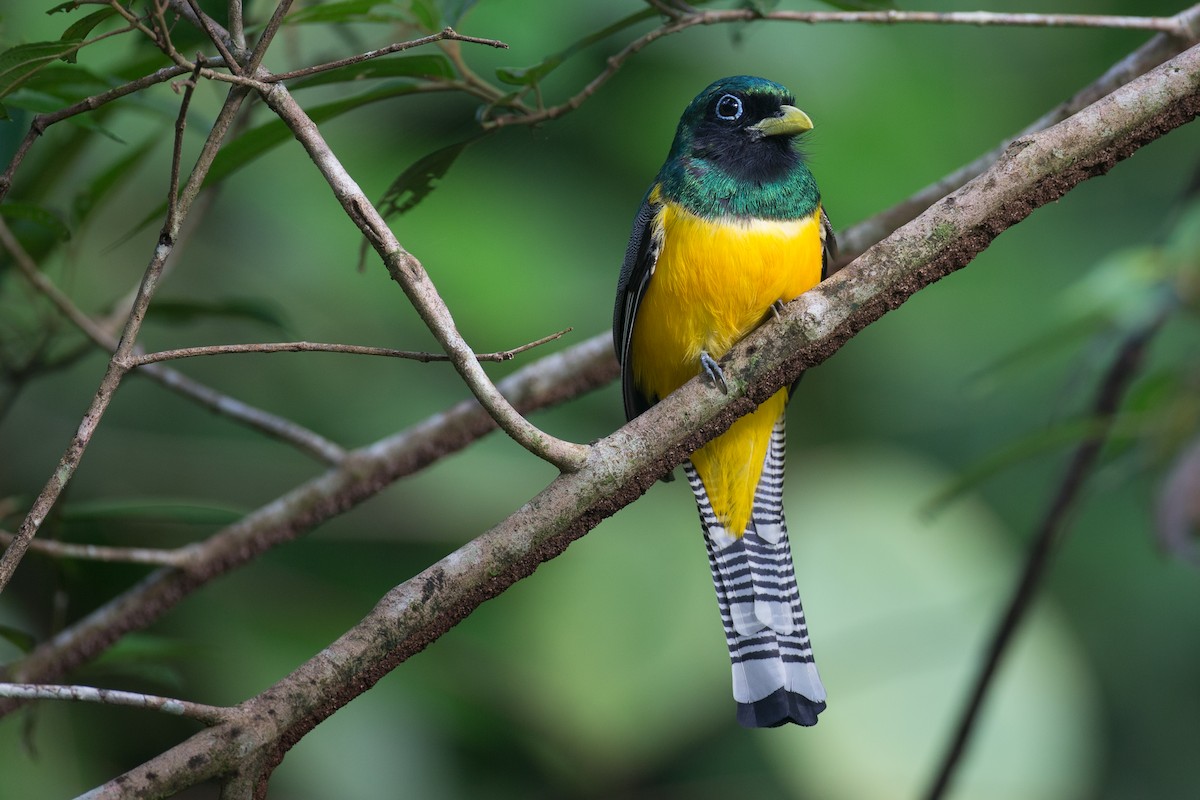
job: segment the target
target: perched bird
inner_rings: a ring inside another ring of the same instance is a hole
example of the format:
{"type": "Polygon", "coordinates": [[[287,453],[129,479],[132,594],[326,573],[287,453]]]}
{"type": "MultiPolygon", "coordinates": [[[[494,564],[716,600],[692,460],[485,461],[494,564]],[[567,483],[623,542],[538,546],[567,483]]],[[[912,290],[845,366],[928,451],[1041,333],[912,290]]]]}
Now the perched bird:
{"type": "MultiPolygon", "coordinates": [[[[739,76],[718,80],[699,94],[683,112],[669,155],[636,215],[619,280],[614,316],[614,344],[621,365],[625,411],[630,420],[701,372],[724,391],[724,377],[718,362],[735,343],[825,276],[835,243],[814,178],[794,144],[813,124],[784,87],[762,78],[739,76]]],[[[731,660],[738,722],[747,727],[773,727],[789,722],[812,726],[826,705],[795,580],[782,506],[786,405],[791,389],[783,389],[691,456],[683,466],[697,502],[731,660]]]]}

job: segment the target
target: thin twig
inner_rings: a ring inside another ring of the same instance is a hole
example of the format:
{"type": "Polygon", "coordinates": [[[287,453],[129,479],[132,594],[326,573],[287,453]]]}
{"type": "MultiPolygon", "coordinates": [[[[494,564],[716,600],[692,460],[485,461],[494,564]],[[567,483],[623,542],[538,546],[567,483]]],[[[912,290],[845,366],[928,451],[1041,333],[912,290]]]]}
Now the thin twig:
{"type": "Polygon", "coordinates": [[[166,227],[170,230],[178,230],[178,195],[184,133],[186,128],[187,114],[194,91],[198,81],[201,64],[198,62],[192,73],[190,80],[186,81],[179,112],[176,119],[169,184],[167,218],[166,227]]]}
{"type": "Polygon", "coordinates": [[[783,21],[816,24],[832,23],[986,25],[1032,27],[1081,27],[1130,29],[1160,32],[1184,39],[1194,38],[1194,31],[1180,20],[1180,15],[1169,17],[1109,16],[1101,15],[970,12],[868,11],[824,12],[782,11],[760,12],[753,9],[730,9],[681,14],[629,43],[606,61],[606,67],[581,90],[563,103],[532,112],[502,115],[482,122],[486,130],[515,124],[530,125],[557,118],[576,109],[614,76],[628,59],[656,40],[696,26],[755,21],[783,21]]]}
{"type": "MultiPolygon", "coordinates": [[[[116,563],[128,563],[161,566],[180,566],[184,561],[184,552],[179,550],[106,546],[66,542],[36,538],[30,544],[30,550],[50,557],[116,563]]],[[[0,543],[7,545],[13,540],[14,534],[0,529],[0,543]]]]}
{"type": "Polygon", "coordinates": [[[282,84],[275,84],[261,94],[267,105],[283,120],[314,162],[348,215],[379,254],[392,277],[399,284],[422,319],[446,352],[465,383],[507,434],[526,449],[564,471],[576,470],[587,457],[588,447],[556,438],[540,430],[517,412],[492,383],[458,330],[449,310],[420,261],[403,248],[381,215],[347,171],[322,136],[317,126],[282,84]]]}
{"type": "Polygon", "coordinates": [[[232,87],[217,117],[179,200],[178,213],[174,221],[176,227],[164,226],[144,275],[124,330],[94,397],[83,417],[75,434],[18,530],[0,558],[0,593],[6,587],[32,540],[76,471],[98,425],[128,369],[139,332],[166,260],[171,252],[180,221],[186,214],[207,172],[247,93],[242,87],[232,87]]]}
{"type": "Polygon", "coordinates": [[[231,716],[231,709],[147,694],[77,685],[57,685],[14,683],[0,683],[0,697],[28,700],[43,699],[94,703],[151,709],[172,715],[190,718],[211,726],[226,722],[231,716]]]}
{"type": "MultiPolygon", "coordinates": [[[[186,568],[160,569],[39,646],[21,660],[0,668],[0,673],[12,680],[47,682],[57,680],[98,655],[124,635],[152,624],[197,590],[280,544],[293,541],[327,520],[371,498],[387,486],[465,448],[497,429],[495,422],[472,397],[391,436],[350,452],[337,467],[300,485],[201,542],[180,549],[186,568]]],[[[618,373],[609,333],[605,333],[526,365],[499,382],[498,386],[524,414],[551,406],[610,383],[618,373]]],[[[0,717],[13,705],[0,703],[0,717]]]]}
{"type": "MultiPolygon", "coordinates": [[[[215,390],[161,364],[149,364],[139,368],[136,374],[149,377],[169,389],[198,403],[208,409],[293,446],[328,464],[339,464],[346,454],[343,448],[296,423],[252,406],[215,390]]],[[[11,255],[19,273],[94,343],[112,353],[118,346],[117,338],[76,306],[36,265],[8,227],[4,219],[0,216],[0,243],[11,255]]]]}
{"type": "Polygon", "coordinates": [[[354,64],[438,41],[449,40],[480,44],[507,50],[508,45],[498,40],[461,35],[448,27],[441,31],[413,40],[395,43],[379,49],[322,64],[282,73],[275,73],[262,79],[265,82],[278,82],[306,76],[354,64]]]}
{"type": "MultiPolygon", "coordinates": [[[[246,71],[250,74],[256,74],[268,48],[281,26],[283,19],[292,5],[293,0],[280,0],[254,47],[247,65],[246,71]]],[[[244,47],[244,41],[241,46],[244,47]]]]}
{"type": "Polygon", "coordinates": [[[995,629],[969,698],[962,711],[953,737],[944,755],[927,798],[933,800],[943,797],[965,750],[994,677],[1016,631],[1032,604],[1049,564],[1051,555],[1066,534],[1065,518],[1077,499],[1108,438],[1121,403],[1141,364],[1146,348],[1167,318],[1168,310],[1163,310],[1150,321],[1129,335],[1118,349],[1095,397],[1091,413],[1098,428],[1077,447],[1030,545],[1022,574],[995,629]]]}
{"type": "MultiPolygon", "coordinates": [[[[447,354],[376,347],[302,341],[295,342],[253,343],[200,346],[148,353],[131,358],[131,365],[137,367],[169,360],[213,355],[255,353],[303,352],[325,352],[397,358],[425,362],[443,362],[451,360],[447,354]]],[[[474,354],[477,360],[483,362],[499,362],[511,360],[517,355],[562,337],[572,329],[568,328],[510,350],[488,353],[474,354]]]]}
{"type": "Polygon", "coordinates": [[[202,28],[216,47],[226,62],[227,67],[236,75],[243,75],[243,68],[229,50],[225,40],[229,37],[228,32],[220,31],[211,18],[201,10],[197,0],[185,0],[188,4],[200,22],[202,28]]]}
{"type": "Polygon", "coordinates": [[[227,15],[229,26],[228,30],[231,43],[236,50],[243,52],[246,48],[246,43],[244,27],[244,12],[242,0],[228,0],[227,9],[227,15]]]}

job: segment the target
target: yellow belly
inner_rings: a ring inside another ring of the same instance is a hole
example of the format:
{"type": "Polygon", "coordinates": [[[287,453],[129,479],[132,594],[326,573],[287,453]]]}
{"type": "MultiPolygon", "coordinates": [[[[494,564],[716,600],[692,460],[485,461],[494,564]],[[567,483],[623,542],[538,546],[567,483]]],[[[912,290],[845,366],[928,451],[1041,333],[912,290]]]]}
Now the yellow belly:
{"type": "MultiPolygon", "coordinates": [[[[775,301],[789,302],[820,281],[822,254],[818,209],[811,217],[789,221],[717,221],[700,218],[672,203],[666,203],[657,221],[663,233],[663,246],[634,322],[630,358],[635,386],[650,399],[661,399],[699,373],[701,350],[718,360],[738,341],[762,322],[775,301]]],[[[787,390],[782,390],[690,458],[705,485],[714,510],[731,534],[739,535],[746,529],[772,428],[786,406],[787,390]]]]}

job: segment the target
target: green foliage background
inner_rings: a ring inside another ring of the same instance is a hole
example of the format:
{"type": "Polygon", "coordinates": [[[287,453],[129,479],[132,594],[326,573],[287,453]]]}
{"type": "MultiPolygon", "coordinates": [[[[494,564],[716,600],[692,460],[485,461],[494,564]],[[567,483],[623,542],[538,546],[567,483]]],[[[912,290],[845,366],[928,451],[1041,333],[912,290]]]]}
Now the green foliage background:
{"type": "MultiPolygon", "coordinates": [[[[1143,299],[1124,254],[1171,237],[1200,144],[1194,125],[1175,132],[1006,233],[971,265],[880,320],[805,379],[792,406],[787,505],[800,584],[831,703],[818,728],[744,732],[734,724],[726,661],[694,509],[684,483],[660,484],[317,728],[288,755],[271,784],[276,797],[912,797],[927,783],[1031,532],[1054,493],[1069,449],[1052,434],[1085,411],[1122,319],[1143,299]],[[1035,456],[1012,462],[931,511],[940,492],[1016,441],[1034,444],[1035,456]],[[1081,308],[1104,315],[1078,336],[1081,308]]],[[[877,213],[990,148],[1088,83],[1147,37],[1134,31],[761,24],[691,29],[646,48],[577,111],[536,129],[507,129],[470,145],[428,198],[392,224],[400,241],[424,262],[467,338],[480,351],[505,349],[572,325],[576,331],[554,349],[604,330],[632,213],[665,154],[681,109],[715,77],[757,73],[789,85],[817,126],[805,145],[836,227],[877,213]]],[[[1133,397],[1139,416],[1089,486],[1033,617],[1007,659],[955,797],[1180,797],[1194,795],[1200,697],[1200,584],[1194,571],[1156,551],[1151,506],[1167,463],[1194,422],[1197,323],[1181,313],[1158,340],[1133,397]]],[[[263,690],[357,621],[385,591],[503,518],[553,478],[553,470],[496,434],[196,594],[149,631],[129,638],[72,680],[230,705],[263,690]]],[[[360,237],[300,148],[289,141],[228,177],[163,288],[142,339],[151,347],[294,338],[434,350],[433,341],[378,263],[355,270],[360,237]]],[[[107,544],[173,546],[198,538],[321,471],[312,461],[138,379],[124,384],[46,537],[107,544]]],[[[86,309],[101,311],[136,285],[154,244],[166,184],[177,95],[159,85],[101,118],[111,138],[63,124],[51,130],[18,175],[13,196],[56,210],[73,229],[67,245],[45,251],[42,267],[86,309]],[[128,179],[78,226],[71,217],[78,191],[126,155],[128,179]]],[[[468,395],[450,367],[335,355],[227,356],[178,364],[188,374],[354,447],[418,422],[468,395]]],[[[45,704],[0,722],[0,782],[35,797],[69,796],[111,778],[192,733],[195,725],[133,710],[45,704]]],[[[321,129],[352,175],[375,198],[414,160],[476,132],[472,98],[437,94],[400,97],[333,118],[321,129]]],[[[105,358],[96,352],[23,384],[0,422],[0,496],[20,496],[22,511],[53,469],[100,377],[105,358]]],[[[509,43],[509,51],[463,46],[475,72],[529,66],[644,4],[481,0],[456,27],[509,43]]],[[[137,578],[143,569],[30,557],[0,602],[0,623],[45,639],[137,578]]],[[[285,29],[266,65],[286,70],[406,38],[389,25],[311,26],[285,29]]],[[[579,442],[604,436],[624,421],[613,385],[534,419],[548,431],[579,442]]],[[[6,354],[31,349],[43,310],[0,261],[0,314],[6,354]]],[[[628,32],[581,51],[543,82],[548,102],[563,100],[601,70],[628,32]]],[[[4,45],[57,38],[68,23],[31,5],[3,10],[4,45]]],[[[1177,3],[1064,0],[1024,4],[1021,11],[1171,14],[1177,3]]],[[[186,151],[195,153],[224,91],[205,84],[196,92],[186,151]]],[[[80,60],[99,72],[129,57],[125,38],[87,50],[80,60]]],[[[4,162],[27,128],[29,112],[14,104],[0,131],[4,162]]],[[[359,91],[337,84],[296,91],[307,109],[359,91]]],[[[0,639],[0,660],[18,658],[19,648],[0,639]]]]}

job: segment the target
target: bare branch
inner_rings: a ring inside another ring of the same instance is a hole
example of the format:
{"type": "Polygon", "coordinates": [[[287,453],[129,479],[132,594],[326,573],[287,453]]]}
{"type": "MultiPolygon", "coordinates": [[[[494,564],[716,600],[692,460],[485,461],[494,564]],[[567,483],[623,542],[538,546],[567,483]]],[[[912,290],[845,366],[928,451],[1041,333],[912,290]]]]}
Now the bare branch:
{"type": "MultiPolygon", "coordinates": [[[[464,448],[496,429],[495,421],[471,398],[402,432],[349,453],[336,468],[301,485],[201,543],[179,550],[186,568],[160,570],[79,621],[20,660],[1,669],[9,679],[44,682],[55,681],[102,652],[125,634],[148,626],[197,589],[280,544],[294,540],[316,526],[370,498],[390,484],[464,448]]],[[[524,414],[559,403],[611,382],[618,372],[609,334],[605,333],[517,370],[497,385],[524,414]]],[[[0,717],[15,706],[0,702],[0,717]]]]}
{"type": "Polygon", "coordinates": [[[973,687],[927,797],[931,800],[938,800],[945,795],[968,742],[1002,658],[1031,605],[1047,569],[1052,552],[1065,535],[1065,518],[1077,499],[1107,440],[1124,397],[1139,369],[1147,347],[1167,319],[1168,313],[1164,310],[1128,336],[1118,349],[1095,397],[1091,414],[1098,429],[1079,444],[1045,513],[1030,546],[1023,571],[1015,587],[1005,610],[997,624],[973,687]]]}
{"type": "Polygon", "coordinates": [[[184,132],[186,128],[187,113],[196,85],[201,67],[199,62],[194,69],[190,80],[186,82],[180,109],[176,118],[168,196],[168,205],[166,226],[168,230],[178,231],[178,194],[184,132]]]}
{"type": "Polygon", "coordinates": [[[199,21],[202,28],[216,47],[224,59],[228,68],[236,75],[243,75],[243,68],[229,50],[226,43],[229,38],[228,32],[220,29],[213,20],[201,10],[196,0],[185,0],[199,21]]]}
{"type": "MultiPolygon", "coordinates": [[[[267,50],[281,26],[283,19],[292,5],[292,0],[280,0],[257,42],[247,65],[247,72],[252,75],[257,73],[267,50]]],[[[245,48],[245,41],[238,43],[238,39],[234,38],[235,46],[245,48]]]]}
{"type": "MultiPolygon", "coordinates": [[[[440,362],[449,361],[450,357],[444,353],[400,350],[387,348],[301,341],[295,342],[259,343],[201,346],[149,353],[132,358],[132,366],[137,367],[168,360],[213,355],[244,353],[314,352],[325,352],[398,358],[426,362],[440,362]]],[[[491,353],[475,354],[477,360],[483,362],[499,362],[511,360],[517,355],[559,338],[571,330],[569,328],[509,350],[491,353]]]]}
{"type": "Polygon", "coordinates": [[[222,723],[232,716],[231,709],[147,694],[77,685],[58,685],[7,683],[0,683],[0,697],[26,700],[47,699],[145,708],[176,716],[191,718],[210,726],[222,723]]]}
{"type": "MultiPolygon", "coordinates": [[[[294,446],[328,464],[337,464],[346,456],[344,449],[298,424],[256,408],[204,385],[170,368],[157,364],[148,364],[138,369],[137,374],[143,375],[213,411],[294,446]]],[[[9,229],[5,221],[0,216],[0,244],[12,255],[19,273],[96,344],[112,353],[117,350],[118,340],[107,329],[82,311],[51,281],[40,271],[9,229]]]]}
{"type": "Polygon", "coordinates": [[[420,261],[402,247],[380,214],[329,147],[313,122],[281,83],[261,93],[264,101],[285,122],[313,160],[347,213],[381,257],[394,280],[399,283],[413,306],[450,357],[452,363],[472,392],[508,435],[528,450],[566,472],[578,468],[586,457],[588,447],[555,438],[540,430],[517,412],[491,382],[458,330],[450,313],[420,261]]]}
{"type": "Polygon", "coordinates": [[[773,11],[765,13],[746,8],[726,10],[698,11],[670,16],[669,21],[632,41],[606,61],[606,68],[582,89],[563,103],[534,111],[502,115],[482,122],[485,130],[514,125],[530,125],[557,118],[576,109],[616,74],[628,59],[655,41],[695,26],[755,21],[783,21],[813,24],[830,23],[989,25],[1036,27],[1085,27],[1134,29],[1160,32],[1185,41],[1194,41],[1197,35],[1194,8],[1173,17],[1142,17],[1062,14],[1012,14],[981,12],[856,11],[838,12],[773,11]]]}
{"type": "Polygon", "coordinates": [[[242,0],[229,0],[227,7],[227,16],[229,24],[229,36],[234,48],[240,51],[246,49],[246,43],[244,27],[244,12],[242,0]]]}
{"type": "Polygon", "coordinates": [[[86,98],[58,111],[38,115],[33,118],[29,130],[14,154],[6,170],[0,177],[0,202],[4,199],[12,185],[13,177],[33,143],[42,135],[49,126],[73,116],[95,110],[108,103],[120,98],[187,73],[191,68],[175,65],[169,67],[165,67],[147,76],[86,98]]]}
{"type": "Polygon", "coordinates": [[[188,182],[179,199],[178,213],[173,222],[176,227],[165,226],[145,272],[122,336],[110,360],[99,387],[73,438],[13,539],[0,557],[0,593],[6,587],[28,546],[75,472],[99,423],[129,367],[140,328],[167,258],[171,252],[180,219],[186,214],[219,147],[247,93],[241,87],[233,87],[230,92],[202,150],[188,182]]]}
{"type": "MultiPolygon", "coordinates": [[[[54,540],[35,539],[29,544],[29,549],[50,557],[119,563],[132,563],[162,566],[178,566],[183,560],[178,551],[146,548],[127,548],[73,543],[54,540]]],[[[12,542],[14,534],[0,529],[0,542],[6,545],[12,542]]]]}

